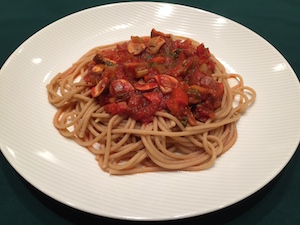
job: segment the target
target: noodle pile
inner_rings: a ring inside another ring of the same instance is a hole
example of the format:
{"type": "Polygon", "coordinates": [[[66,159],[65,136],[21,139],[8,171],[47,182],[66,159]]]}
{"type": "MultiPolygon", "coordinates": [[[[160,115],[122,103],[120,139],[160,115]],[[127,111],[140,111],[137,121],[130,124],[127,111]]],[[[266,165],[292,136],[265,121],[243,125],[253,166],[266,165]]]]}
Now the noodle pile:
{"type": "Polygon", "coordinates": [[[56,75],[47,86],[49,102],[57,108],[53,123],[63,137],[72,139],[93,153],[101,169],[111,174],[120,175],[156,171],[197,171],[210,168],[215,162],[217,158],[233,146],[237,138],[237,130],[236,123],[251,103],[255,100],[256,94],[252,88],[245,86],[242,77],[237,74],[227,74],[223,65],[212,55],[216,65],[213,78],[224,85],[224,94],[220,108],[215,111],[216,119],[209,119],[204,123],[198,121],[196,126],[184,125],[175,117],[165,111],[156,112],[152,122],[143,124],[129,117],[124,117],[117,115],[113,116],[105,112],[96,99],[91,96],[91,85],[82,79],[88,72],[88,67],[94,56],[104,49],[114,48],[116,44],[112,45],[97,47],[89,51],[67,70],[56,75]],[[229,79],[233,79],[236,83],[232,88],[229,84],[229,79]]]}

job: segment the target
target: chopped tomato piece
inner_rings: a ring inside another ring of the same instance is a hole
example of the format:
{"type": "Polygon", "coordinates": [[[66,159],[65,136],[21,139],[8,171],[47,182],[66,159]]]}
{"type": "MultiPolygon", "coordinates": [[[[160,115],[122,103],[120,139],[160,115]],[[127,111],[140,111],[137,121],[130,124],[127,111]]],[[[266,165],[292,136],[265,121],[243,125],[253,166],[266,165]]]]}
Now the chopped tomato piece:
{"type": "Polygon", "coordinates": [[[152,119],[155,112],[159,110],[161,105],[161,99],[162,99],[159,95],[154,92],[149,92],[149,94],[144,93],[143,95],[139,95],[138,93],[132,93],[128,103],[128,106],[130,110],[129,115],[136,120],[138,120],[144,122],[150,122],[152,119]]]}
{"type": "Polygon", "coordinates": [[[153,58],[149,61],[152,63],[164,63],[166,60],[166,58],[162,56],[157,56],[153,58]]]}
{"type": "Polygon", "coordinates": [[[188,84],[191,85],[199,85],[200,87],[201,83],[200,82],[202,77],[206,76],[205,74],[200,72],[201,71],[195,70],[194,73],[191,74],[188,79],[188,84]]]}
{"type": "Polygon", "coordinates": [[[118,103],[114,102],[110,103],[104,106],[105,111],[113,115],[119,114],[120,115],[127,115],[128,113],[128,106],[126,102],[122,101],[123,102],[116,102],[118,103]]]}
{"type": "Polygon", "coordinates": [[[202,122],[206,122],[209,118],[214,119],[216,116],[212,109],[210,109],[204,106],[204,105],[198,104],[200,105],[197,105],[194,111],[194,115],[196,119],[202,122]]]}
{"type": "Polygon", "coordinates": [[[222,98],[222,97],[224,93],[224,87],[223,83],[217,83],[216,88],[215,86],[216,93],[216,97],[221,98],[222,98]]]}
{"type": "Polygon", "coordinates": [[[175,98],[175,101],[179,104],[181,104],[187,106],[188,104],[188,96],[186,92],[180,88],[174,88],[171,95],[174,100],[175,98]]]}
{"type": "Polygon", "coordinates": [[[193,114],[189,108],[187,106],[187,121],[190,125],[194,126],[198,123],[197,122],[193,114]]]}
{"type": "Polygon", "coordinates": [[[185,111],[185,109],[188,105],[188,96],[186,92],[180,88],[174,88],[169,99],[167,100],[166,101],[166,105],[173,115],[178,116],[182,116],[186,114],[185,111]]]}
{"type": "Polygon", "coordinates": [[[153,103],[159,103],[163,100],[162,99],[159,95],[159,93],[155,92],[149,92],[141,94],[148,100],[153,103]]]}
{"type": "Polygon", "coordinates": [[[172,69],[171,74],[172,76],[177,77],[181,75],[186,73],[190,68],[193,64],[194,63],[194,59],[193,57],[189,57],[187,58],[180,63],[175,67],[172,69]]]}

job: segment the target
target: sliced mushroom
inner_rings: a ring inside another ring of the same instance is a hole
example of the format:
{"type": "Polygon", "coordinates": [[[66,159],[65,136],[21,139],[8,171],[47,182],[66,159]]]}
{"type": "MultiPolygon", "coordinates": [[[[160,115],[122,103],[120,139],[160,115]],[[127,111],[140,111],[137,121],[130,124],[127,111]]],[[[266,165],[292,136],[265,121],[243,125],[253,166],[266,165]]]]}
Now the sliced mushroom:
{"type": "Polygon", "coordinates": [[[126,95],[130,92],[134,90],[134,88],[130,82],[124,79],[116,79],[118,80],[113,80],[110,85],[109,90],[111,95],[117,97],[117,98],[121,98],[122,96],[126,95]]]}
{"type": "Polygon", "coordinates": [[[91,91],[91,95],[94,97],[97,97],[108,87],[109,83],[109,79],[107,77],[103,77],[97,84],[97,85],[93,87],[91,91]]]}
{"type": "Polygon", "coordinates": [[[130,54],[138,55],[139,54],[146,48],[146,45],[143,43],[138,43],[131,41],[130,40],[127,46],[127,49],[130,54]]]}
{"type": "Polygon", "coordinates": [[[162,93],[164,93],[164,94],[172,92],[172,89],[178,85],[178,80],[175,78],[171,76],[163,74],[158,74],[160,75],[155,75],[154,77],[157,82],[162,93]]]}
{"type": "Polygon", "coordinates": [[[165,42],[165,41],[162,37],[158,36],[154,37],[153,37],[148,40],[147,46],[147,50],[150,54],[154,54],[158,53],[159,50],[165,42]]]}
{"type": "Polygon", "coordinates": [[[92,67],[92,71],[94,74],[98,74],[102,73],[105,67],[105,64],[96,64],[96,65],[92,67]]]}
{"type": "Polygon", "coordinates": [[[141,81],[136,82],[134,85],[135,89],[136,89],[140,91],[146,91],[155,89],[157,86],[158,88],[158,86],[157,82],[153,81],[154,82],[147,82],[147,83],[140,80],[141,81]]]}

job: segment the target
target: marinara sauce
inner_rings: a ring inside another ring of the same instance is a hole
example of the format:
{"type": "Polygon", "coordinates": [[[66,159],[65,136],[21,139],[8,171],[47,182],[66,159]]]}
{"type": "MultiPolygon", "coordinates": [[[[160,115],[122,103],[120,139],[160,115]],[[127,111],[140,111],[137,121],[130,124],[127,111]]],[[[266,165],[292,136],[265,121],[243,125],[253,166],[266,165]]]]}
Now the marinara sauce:
{"type": "Polygon", "coordinates": [[[211,76],[215,67],[215,63],[211,58],[209,50],[202,44],[195,46],[190,39],[180,40],[173,40],[172,36],[152,29],[150,37],[144,37],[132,36],[130,41],[119,44],[113,49],[104,50],[94,56],[93,61],[89,64],[88,73],[84,78],[85,81],[93,85],[91,95],[99,100],[99,104],[104,107],[105,111],[113,115],[118,114],[122,116],[128,116],[143,123],[147,123],[152,121],[155,112],[165,110],[175,116],[184,124],[196,125],[196,120],[203,122],[210,118],[215,118],[215,110],[220,107],[224,91],[223,83],[219,83],[211,76]]]}

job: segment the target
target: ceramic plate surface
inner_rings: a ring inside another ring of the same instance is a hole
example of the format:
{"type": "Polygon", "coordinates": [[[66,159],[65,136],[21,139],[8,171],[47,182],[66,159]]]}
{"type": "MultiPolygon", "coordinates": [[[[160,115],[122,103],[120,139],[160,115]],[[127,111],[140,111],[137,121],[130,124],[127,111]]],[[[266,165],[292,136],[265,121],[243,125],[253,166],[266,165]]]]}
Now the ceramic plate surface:
{"type": "Polygon", "coordinates": [[[288,63],[278,51],[260,36],[239,24],[221,16],[198,9],[172,4],[139,2],[137,3],[120,3],[87,9],[61,19],[42,29],[20,45],[4,64],[0,72],[0,147],[4,155],[17,172],[29,182],[44,193],[69,206],[91,213],[114,218],[134,220],[161,220],[183,218],[207,213],[226,207],[247,197],[260,189],[275,177],[286,165],[294,153],[299,143],[300,131],[300,86],[296,76],[288,63]],[[242,75],[246,84],[254,88],[257,93],[256,101],[238,122],[238,140],[232,149],[218,159],[211,169],[199,172],[167,172],[149,173],[126,176],[110,176],[100,170],[92,154],[72,141],[61,136],[51,123],[56,109],[47,101],[46,85],[58,73],[66,69],[87,51],[94,47],[129,39],[131,35],[149,35],[152,28],[167,33],[189,37],[205,44],[210,50],[225,66],[228,72],[235,72],[242,75]]]}

